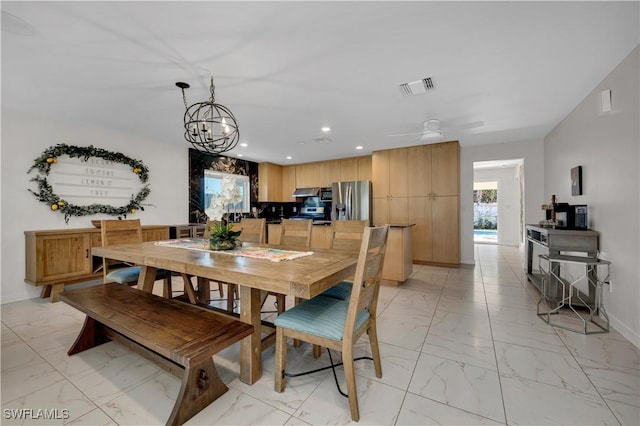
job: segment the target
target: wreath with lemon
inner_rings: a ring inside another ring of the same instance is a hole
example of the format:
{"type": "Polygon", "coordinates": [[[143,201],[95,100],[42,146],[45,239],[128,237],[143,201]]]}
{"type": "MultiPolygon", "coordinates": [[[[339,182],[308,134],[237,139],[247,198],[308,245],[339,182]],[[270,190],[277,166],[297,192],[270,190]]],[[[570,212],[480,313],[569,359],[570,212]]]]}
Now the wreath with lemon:
{"type": "Polygon", "coordinates": [[[144,210],[143,202],[151,192],[148,185],[143,186],[137,194],[133,195],[127,204],[122,206],[114,206],[96,203],[84,206],[71,204],[54,193],[53,189],[47,179],[52,166],[57,163],[59,157],[65,155],[72,158],[79,158],[85,162],[92,157],[101,158],[105,160],[128,165],[133,173],[137,175],[142,184],[147,183],[149,175],[149,170],[141,161],[131,158],[119,152],[114,152],[92,146],[82,147],[64,144],[58,144],[47,149],[35,160],[28,173],[38,169],[39,174],[30,180],[37,182],[38,192],[29,189],[29,191],[36,196],[38,200],[48,205],[50,210],[62,213],[67,224],[71,216],[84,216],[98,214],[106,214],[116,216],[120,219],[126,218],[127,214],[133,214],[140,210],[144,210]]]}

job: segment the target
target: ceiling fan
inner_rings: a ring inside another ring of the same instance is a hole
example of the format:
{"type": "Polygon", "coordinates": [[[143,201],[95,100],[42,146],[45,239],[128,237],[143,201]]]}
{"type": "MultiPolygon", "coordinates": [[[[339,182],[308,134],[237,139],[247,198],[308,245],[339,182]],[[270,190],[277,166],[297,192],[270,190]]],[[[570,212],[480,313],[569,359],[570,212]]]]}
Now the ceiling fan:
{"type": "Polygon", "coordinates": [[[441,127],[441,121],[438,119],[426,119],[423,124],[423,128],[422,132],[416,133],[388,134],[389,137],[410,136],[420,136],[420,140],[425,141],[434,140],[438,140],[442,138],[445,131],[454,130],[465,130],[483,126],[484,122],[480,121],[472,122],[444,128],[441,127]]]}

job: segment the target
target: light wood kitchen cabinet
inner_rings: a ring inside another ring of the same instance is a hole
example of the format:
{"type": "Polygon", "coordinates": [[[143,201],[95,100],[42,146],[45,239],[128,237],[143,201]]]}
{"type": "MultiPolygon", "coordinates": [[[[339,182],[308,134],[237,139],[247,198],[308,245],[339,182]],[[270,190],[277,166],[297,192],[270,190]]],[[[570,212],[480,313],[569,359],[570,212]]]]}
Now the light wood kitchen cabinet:
{"type": "Polygon", "coordinates": [[[414,224],[412,231],[415,237],[412,240],[412,252],[415,260],[423,261],[427,261],[433,258],[433,249],[432,238],[427,237],[433,235],[432,228],[432,197],[420,196],[422,197],[410,197],[408,201],[408,223],[414,224]]]}
{"type": "Polygon", "coordinates": [[[439,263],[455,264],[459,263],[460,256],[459,213],[459,196],[437,196],[432,198],[431,203],[432,224],[431,228],[432,236],[432,254],[431,261],[439,263]]]}
{"type": "Polygon", "coordinates": [[[391,224],[407,224],[409,219],[408,208],[408,197],[387,197],[383,198],[373,198],[373,208],[372,217],[374,225],[391,224]]]}
{"type": "Polygon", "coordinates": [[[278,202],[283,200],[283,196],[282,192],[283,188],[282,175],[282,166],[271,163],[259,163],[258,168],[258,201],[263,202],[278,202]]]}
{"type": "Polygon", "coordinates": [[[408,194],[408,172],[407,168],[408,158],[408,150],[404,148],[399,149],[374,152],[372,156],[372,172],[373,190],[374,198],[395,197],[406,197],[408,194]]]}
{"type": "Polygon", "coordinates": [[[410,184],[408,190],[408,196],[414,197],[417,196],[423,196],[431,193],[431,170],[432,158],[431,154],[432,150],[432,145],[421,145],[418,146],[407,148],[408,154],[407,172],[410,177],[410,184]]]}
{"type": "Polygon", "coordinates": [[[372,156],[368,155],[370,156],[365,156],[357,157],[358,167],[358,171],[357,180],[372,180],[372,156]]]}
{"type": "Polygon", "coordinates": [[[295,199],[292,195],[296,188],[296,170],[295,166],[283,166],[282,171],[282,188],[281,199],[278,201],[288,202],[295,201],[295,199]]]}
{"type": "MultiPolygon", "coordinates": [[[[101,239],[100,230],[96,228],[83,228],[81,229],[47,230],[39,231],[25,231],[25,282],[37,286],[44,286],[40,297],[50,297],[52,302],[58,300],[58,294],[64,290],[64,285],[102,278],[102,259],[92,257],[91,248],[101,245],[101,239]]],[[[169,239],[169,226],[143,226],[143,237],[144,241],[164,240],[169,239]]]]}
{"type": "Polygon", "coordinates": [[[371,180],[372,156],[366,156],[346,158],[341,160],[340,177],[340,181],[348,181],[371,180]]]}
{"type": "Polygon", "coordinates": [[[388,237],[382,273],[382,284],[392,285],[397,286],[408,279],[412,272],[412,237],[411,226],[408,225],[404,226],[394,226],[389,229],[388,237]]]}
{"type": "Polygon", "coordinates": [[[318,186],[323,187],[331,187],[332,183],[340,180],[341,176],[341,164],[340,160],[331,160],[320,163],[320,178],[318,186]]]}
{"type": "Polygon", "coordinates": [[[320,163],[305,163],[303,164],[299,164],[295,166],[296,174],[295,179],[297,188],[314,187],[320,186],[320,163]]]}
{"type": "Polygon", "coordinates": [[[372,158],[374,223],[402,224],[407,223],[415,224],[412,230],[412,245],[413,261],[452,264],[458,264],[460,256],[459,217],[459,142],[449,142],[374,152],[372,158]]]}
{"type": "Polygon", "coordinates": [[[359,180],[358,176],[358,160],[357,156],[352,158],[348,158],[340,160],[340,177],[339,181],[354,181],[359,180]]]}
{"type": "Polygon", "coordinates": [[[459,177],[460,173],[459,166],[459,143],[456,141],[431,145],[432,149],[431,158],[431,192],[436,196],[442,196],[459,195],[460,180],[459,177]]]}
{"type": "Polygon", "coordinates": [[[372,154],[373,198],[373,220],[374,224],[406,224],[408,219],[407,176],[407,149],[403,149],[379,151],[372,154]]]}

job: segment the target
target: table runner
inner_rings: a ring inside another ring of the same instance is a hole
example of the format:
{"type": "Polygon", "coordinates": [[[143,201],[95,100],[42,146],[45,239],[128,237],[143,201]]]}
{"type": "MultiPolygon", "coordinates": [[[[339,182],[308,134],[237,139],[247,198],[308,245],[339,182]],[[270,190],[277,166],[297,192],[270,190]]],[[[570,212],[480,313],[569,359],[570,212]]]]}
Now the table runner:
{"type": "MultiPolygon", "coordinates": [[[[232,250],[215,250],[216,253],[246,257],[264,259],[274,262],[279,262],[287,260],[293,260],[302,257],[313,255],[312,251],[303,252],[297,251],[285,250],[269,247],[247,246],[249,247],[237,247],[232,250]]],[[[178,248],[211,252],[209,241],[201,239],[174,239],[176,240],[155,241],[155,245],[178,248]]]]}

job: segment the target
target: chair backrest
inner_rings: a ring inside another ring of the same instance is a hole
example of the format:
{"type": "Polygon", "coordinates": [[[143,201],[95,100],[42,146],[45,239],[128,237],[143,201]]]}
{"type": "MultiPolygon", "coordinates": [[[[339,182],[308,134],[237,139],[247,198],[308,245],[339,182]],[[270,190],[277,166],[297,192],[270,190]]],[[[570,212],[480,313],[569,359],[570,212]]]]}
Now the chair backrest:
{"type": "MultiPolygon", "coordinates": [[[[143,243],[142,228],[139,218],[132,220],[100,220],[101,240],[102,246],[104,247],[122,244],[139,243],[143,243]]],[[[118,269],[124,266],[126,267],[131,265],[126,265],[121,262],[103,258],[103,280],[107,282],[106,277],[112,269],[118,269]]]]}
{"type": "Polygon", "coordinates": [[[243,218],[240,223],[241,231],[239,238],[240,241],[244,242],[265,243],[266,241],[266,218],[259,219],[243,218]]]}
{"type": "Polygon", "coordinates": [[[377,312],[377,303],[385,253],[389,226],[385,225],[377,227],[366,227],[364,231],[351,293],[343,337],[345,342],[353,341],[354,335],[358,314],[365,309],[369,311],[370,318],[376,318],[377,312]]]}
{"type": "Polygon", "coordinates": [[[309,248],[311,239],[312,219],[304,220],[297,220],[283,219],[281,225],[281,232],[280,245],[304,248],[309,248]]]}
{"type": "Polygon", "coordinates": [[[362,235],[369,221],[363,220],[335,220],[332,225],[332,231],[331,248],[336,250],[357,251],[361,248],[362,235]]]}
{"type": "Polygon", "coordinates": [[[131,243],[142,243],[143,241],[141,224],[139,219],[134,219],[132,220],[101,220],[101,226],[100,224],[102,245],[104,247],[115,245],[131,243]]]}

